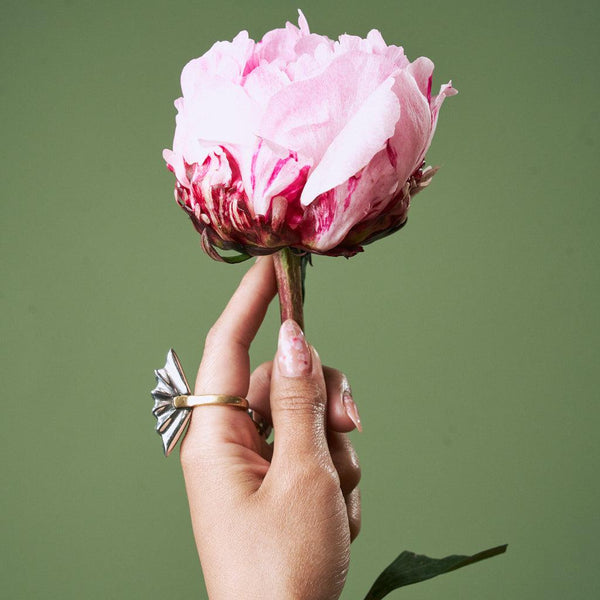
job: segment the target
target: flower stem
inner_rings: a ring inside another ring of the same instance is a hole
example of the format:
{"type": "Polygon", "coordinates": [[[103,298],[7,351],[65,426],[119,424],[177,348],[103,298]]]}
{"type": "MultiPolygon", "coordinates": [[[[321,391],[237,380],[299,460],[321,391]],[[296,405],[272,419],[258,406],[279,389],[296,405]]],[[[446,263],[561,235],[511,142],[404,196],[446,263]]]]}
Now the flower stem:
{"type": "Polygon", "coordinates": [[[293,319],[304,330],[303,307],[302,276],[302,257],[289,248],[283,248],[274,255],[275,268],[278,290],[282,323],[288,319],[293,319]]]}

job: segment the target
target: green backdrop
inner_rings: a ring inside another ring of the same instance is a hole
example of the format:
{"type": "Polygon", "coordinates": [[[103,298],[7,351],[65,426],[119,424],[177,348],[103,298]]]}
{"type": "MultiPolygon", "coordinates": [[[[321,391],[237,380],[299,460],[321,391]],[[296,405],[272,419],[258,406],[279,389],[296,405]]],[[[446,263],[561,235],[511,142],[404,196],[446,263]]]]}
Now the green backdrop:
{"type": "MultiPolygon", "coordinates": [[[[597,158],[598,124],[598,5],[594,2],[356,1],[303,0],[302,5],[313,31],[334,36],[379,28],[389,43],[403,44],[410,59],[426,54],[436,63],[435,88],[452,78],[460,94],[446,101],[428,162],[442,166],[431,187],[414,201],[407,228],[350,260],[317,257],[308,277],[307,333],[325,361],[347,372],[363,417],[364,434],[352,434],[363,464],[363,532],[355,543],[345,598],[360,599],[380,570],[403,548],[430,554],[470,553],[508,541],[507,555],[394,593],[391,599],[507,598],[557,600],[591,598],[598,589],[597,559],[600,549],[598,460],[599,306],[597,158]]],[[[164,460],[150,412],[153,372],[173,344],[191,374],[199,361],[204,336],[247,267],[216,264],[203,254],[192,226],[173,201],[173,181],[160,156],[171,143],[181,67],[220,39],[229,39],[246,27],[254,38],[296,16],[297,2],[8,0],[2,10],[2,284],[3,393],[2,406],[2,596],[13,599],[204,598],[177,456],[164,460]]],[[[273,356],[278,316],[273,309],[253,349],[256,364],[273,356]]]]}

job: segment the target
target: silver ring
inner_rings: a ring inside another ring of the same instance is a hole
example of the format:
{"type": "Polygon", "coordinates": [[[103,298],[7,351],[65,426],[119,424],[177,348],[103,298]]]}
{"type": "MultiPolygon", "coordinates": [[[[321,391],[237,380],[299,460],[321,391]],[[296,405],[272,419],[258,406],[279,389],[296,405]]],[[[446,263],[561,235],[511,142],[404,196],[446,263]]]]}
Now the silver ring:
{"type": "Polygon", "coordinates": [[[260,435],[266,438],[269,436],[272,431],[272,427],[268,420],[256,411],[252,409],[248,409],[247,411],[255,426],[259,434],[260,435]]]}
{"type": "Polygon", "coordinates": [[[154,402],[152,412],[157,421],[156,430],[161,437],[165,456],[169,455],[179,440],[183,436],[191,417],[191,412],[194,407],[211,405],[230,406],[246,410],[260,435],[268,436],[272,430],[268,421],[257,412],[248,408],[248,400],[242,397],[219,394],[213,394],[197,396],[193,396],[177,355],[174,350],[170,349],[167,355],[166,362],[163,368],[154,371],[157,383],[156,387],[151,391],[154,402]]]}

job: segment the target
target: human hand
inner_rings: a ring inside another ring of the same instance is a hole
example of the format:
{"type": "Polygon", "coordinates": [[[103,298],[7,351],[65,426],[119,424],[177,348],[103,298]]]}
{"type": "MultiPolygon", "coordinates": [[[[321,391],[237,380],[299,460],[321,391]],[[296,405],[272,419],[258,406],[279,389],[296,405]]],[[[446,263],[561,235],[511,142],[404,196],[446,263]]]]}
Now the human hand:
{"type": "Polygon", "coordinates": [[[349,564],[349,546],[360,530],[359,465],[354,451],[345,433],[360,423],[345,377],[338,371],[322,367],[319,357],[293,321],[287,321],[280,329],[278,349],[273,363],[264,363],[250,377],[248,350],[276,290],[271,257],[263,257],[249,270],[218,321],[209,332],[195,387],[195,395],[215,393],[248,397],[251,407],[274,423],[275,440],[271,446],[259,434],[245,411],[223,406],[194,407],[189,429],[181,448],[181,458],[196,543],[210,600],[267,599],[288,600],[337,599],[341,594],[349,564]]]}

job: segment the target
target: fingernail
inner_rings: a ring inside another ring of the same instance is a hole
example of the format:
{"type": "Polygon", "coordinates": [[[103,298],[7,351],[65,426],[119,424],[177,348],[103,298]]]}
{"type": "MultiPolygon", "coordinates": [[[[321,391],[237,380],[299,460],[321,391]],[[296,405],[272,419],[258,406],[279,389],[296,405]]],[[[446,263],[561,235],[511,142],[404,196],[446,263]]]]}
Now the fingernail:
{"type": "Polygon", "coordinates": [[[345,411],[356,427],[359,432],[363,431],[361,421],[356,403],[354,402],[351,390],[349,383],[345,379],[342,395],[342,399],[345,411]]]}
{"type": "Polygon", "coordinates": [[[277,355],[279,368],[284,376],[291,377],[298,377],[310,373],[312,368],[310,349],[302,331],[296,322],[292,320],[287,320],[282,325],[279,332],[278,349],[277,355]]]}

